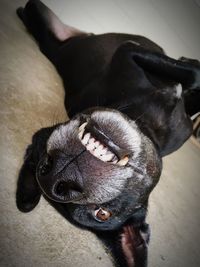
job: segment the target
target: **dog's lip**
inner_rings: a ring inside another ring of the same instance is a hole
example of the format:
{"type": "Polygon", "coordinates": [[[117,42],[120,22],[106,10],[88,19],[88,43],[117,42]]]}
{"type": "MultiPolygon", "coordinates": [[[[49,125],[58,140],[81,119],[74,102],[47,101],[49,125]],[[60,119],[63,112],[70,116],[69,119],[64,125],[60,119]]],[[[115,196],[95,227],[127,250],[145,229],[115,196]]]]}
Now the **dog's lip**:
{"type": "Polygon", "coordinates": [[[101,128],[94,120],[91,120],[86,124],[85,129],[86,132],[90,132],[92,135],[93,136],[107,147],[108,147],[111,152],[115,155],[117,156],[118,160],[121,160],[127,156],[129,156],[131,152],[129,150],[121,148],[116,144],[105,134],[101,128]]]}

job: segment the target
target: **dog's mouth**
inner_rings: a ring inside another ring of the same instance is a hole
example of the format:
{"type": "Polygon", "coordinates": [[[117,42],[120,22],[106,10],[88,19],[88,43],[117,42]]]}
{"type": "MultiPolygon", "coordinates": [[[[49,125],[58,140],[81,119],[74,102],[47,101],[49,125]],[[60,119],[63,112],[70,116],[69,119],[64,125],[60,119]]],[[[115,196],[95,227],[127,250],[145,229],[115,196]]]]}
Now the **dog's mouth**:
{"type": "Polygon", "coordinates": [[[85,122],[80,125],[79,130],[78,136],[81,142],[85,147],[87,151],[88,151],[94,156],[102,161],[114,164],[121,166],[126,166],[129,160],[129,157],[130,151],[121,148],[112,141],[109,137],[105,135],[101,128],[94,122],[92,121],[88,121],[90,122],[85,122]]]}

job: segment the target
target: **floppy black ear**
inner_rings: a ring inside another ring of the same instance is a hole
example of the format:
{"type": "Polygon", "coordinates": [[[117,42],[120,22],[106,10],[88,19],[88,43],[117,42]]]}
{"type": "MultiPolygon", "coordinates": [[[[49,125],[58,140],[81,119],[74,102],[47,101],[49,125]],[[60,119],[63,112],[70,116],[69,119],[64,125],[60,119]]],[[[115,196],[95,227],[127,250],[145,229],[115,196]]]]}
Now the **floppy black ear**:
{"type": "Polygon", "coordinates": [[[41,195],[41,192],[37,183],[36,178],[36,165],[33,158],[33,150],[34,148],[32,143],[31,145],[29,145],[26,151],[25,159],[20,171],[17,186],[16,199],[16,203],[19,210],[23,212],[28,212],[32,210],[38,203],[41,195]]]}
{"type": "Polygon", "coordinates": [[[28,146],[25,155],[23,164],[20,170],[19,175],[17,186],[16,199],[16,203],[19,210],[23,212],[28,212],[32,210],[38,203],[41,195],[41,191],[36,180],[36,171],[37,165],[40,160],[42,156],[46,151],[46,144],[48,139],[50,135],[57,126],[52,127],[44,128],[35,133],[32,139],[32,144],[28,146]]]}
{"type": "Polygon", "coordinates": [[[118,230],[114,231],[98,232],[97,235],[102,241],[106,246],[111,253],[115,262],[117,267],[147,267],[148,257],[148,245],[150,237],[150,230],[149,225],[144,222],[140,225],[136,226],[129,222],[122,227],[118,230]]]}
{"type": "Polygon", "coordinates": [[[156,74],[159,78],[159,75],[169,78],[172,81],[182,84],[184,90],[200,90],[200,63],[196,60],[188,59],[183,57],[178,60],[169,57],[164,54],[156,52],[151,51],[138,45],[131,41],[128,41],[121,45],[119,49],[118,48],[118,53],[122,53],[123,50],[129,53],[129,57],[140,67],[145,71],[149,71],[151,73],[156,74]]]}
{"type": "Polygon", "coordinates": [[[116,51],[111,62],[109,76],[109,80],[114,86],[115,94],[110,94],[112,98],[115,97],[116,102],[122,99],[126,99],[123,104],[122,109],[131,119],[136,119],[138,124],[146,135],[149,136],[159,149],[162,157],[178,149],[190,136],[192,132],[192,123],[190,119],[186,114],[199,111],[199,104],[198,100],[200,95],[200,66],[198,61],[186,59],[182,58],[178,60],[169,57],[164,54],[149,50],[138,45],[131,41],[122,44],[116,51]],[[174,94],[173,86],[177,85],[178,83],[182,84],[183,93],[178,96],[178,91],[174,94]],[[157,92],[159,90],[164,92],[161,97],[157,92]],[[170,87],[173,90],[170,92],[170,87]]]}

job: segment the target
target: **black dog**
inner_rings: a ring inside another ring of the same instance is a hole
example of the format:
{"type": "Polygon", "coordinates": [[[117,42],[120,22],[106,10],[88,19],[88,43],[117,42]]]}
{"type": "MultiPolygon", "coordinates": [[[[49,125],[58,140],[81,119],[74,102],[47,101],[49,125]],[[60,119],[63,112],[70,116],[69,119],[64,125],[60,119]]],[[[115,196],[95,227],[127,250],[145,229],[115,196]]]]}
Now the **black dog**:
{"type": "Polygon", "coordinates": [[[162,157],[178,149],[190,136],[192,132],[192,123],[188,115],[192,115],[199,110],[200,96],[200,65],[198,61],[184,58],[177,60],[167,57],[159,46],[142,36],[112,33],[99,35],[85,33],[63,24],[47,7],[37,0],[30,0],[24,8],[18,8],[17,13],[29,31],[37,41],[42,52],[50,59],[57,69],[63,80],[66,92],[69,88],[65,101],[65,106],[71,119],[66,123],[39,130],[33,137],[32,143],[27,149],[24,162],[19,175],[17,194],[17,206],[22,212],[27,212],[33,209],[39,201],[41,194],[64,216],[74,224],[94,231],[105,243],[111,251],[116,262],[116,266],[140,267],[147,266],[147,249],[149,237],[149,228],[145,221],[149,195],[160,177],[162,166],[162,157]]]}

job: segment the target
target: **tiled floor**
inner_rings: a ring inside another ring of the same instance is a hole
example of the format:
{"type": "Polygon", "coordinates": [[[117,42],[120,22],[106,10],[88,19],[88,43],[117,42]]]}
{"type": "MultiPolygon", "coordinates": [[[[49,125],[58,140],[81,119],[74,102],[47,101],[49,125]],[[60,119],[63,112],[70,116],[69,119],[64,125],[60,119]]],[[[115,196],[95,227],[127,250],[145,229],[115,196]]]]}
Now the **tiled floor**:
{"type": "MultiPolygon", "coordinates": [[[[15,14],[16,7],[23,5],[27,1],[19,0],[12,1],[0,0],[0,104],[1,122],[0,133],[1,150],[0,157],[1,194],[0,201],[1,213],[0,240],[1,250],[0,265],[14,267],[44,266],[91,267],[108,267],[112,266],[109,256],[105,253],[97,239],[90,233],[77,229],[62,219],[43,199],[35,210],[29,214],[23,214],[17,211],[15,204],[15,196],[17,173],[22,162],[22,156],[25,148],[31,139],[31,135],[39,128],[52,123],[52,116],[54,121],[66,119],[62,103],[63,94],[61,81],[51,64],[39,51],[36,44],[27,33],[15,14]]],[[[176,58],[183,56],[200,59],[200,0],[107,0],[75,0],[43,0],[47,5],[52,8],[65,23],[87,31],[96,33],[109,32],[126,32],[144,35],[159,43],[169,55],[176,58]]],[[[150,246],[149,267],[200,267],[200,248],[199,244],[200,234],[199,226],[200,216],[200,152],[189,140],[180,150],[164,159],[164,169],[160,182],[152,194],[150,203],[148,220],[151,224],[152,234],[150,246]]]]}

